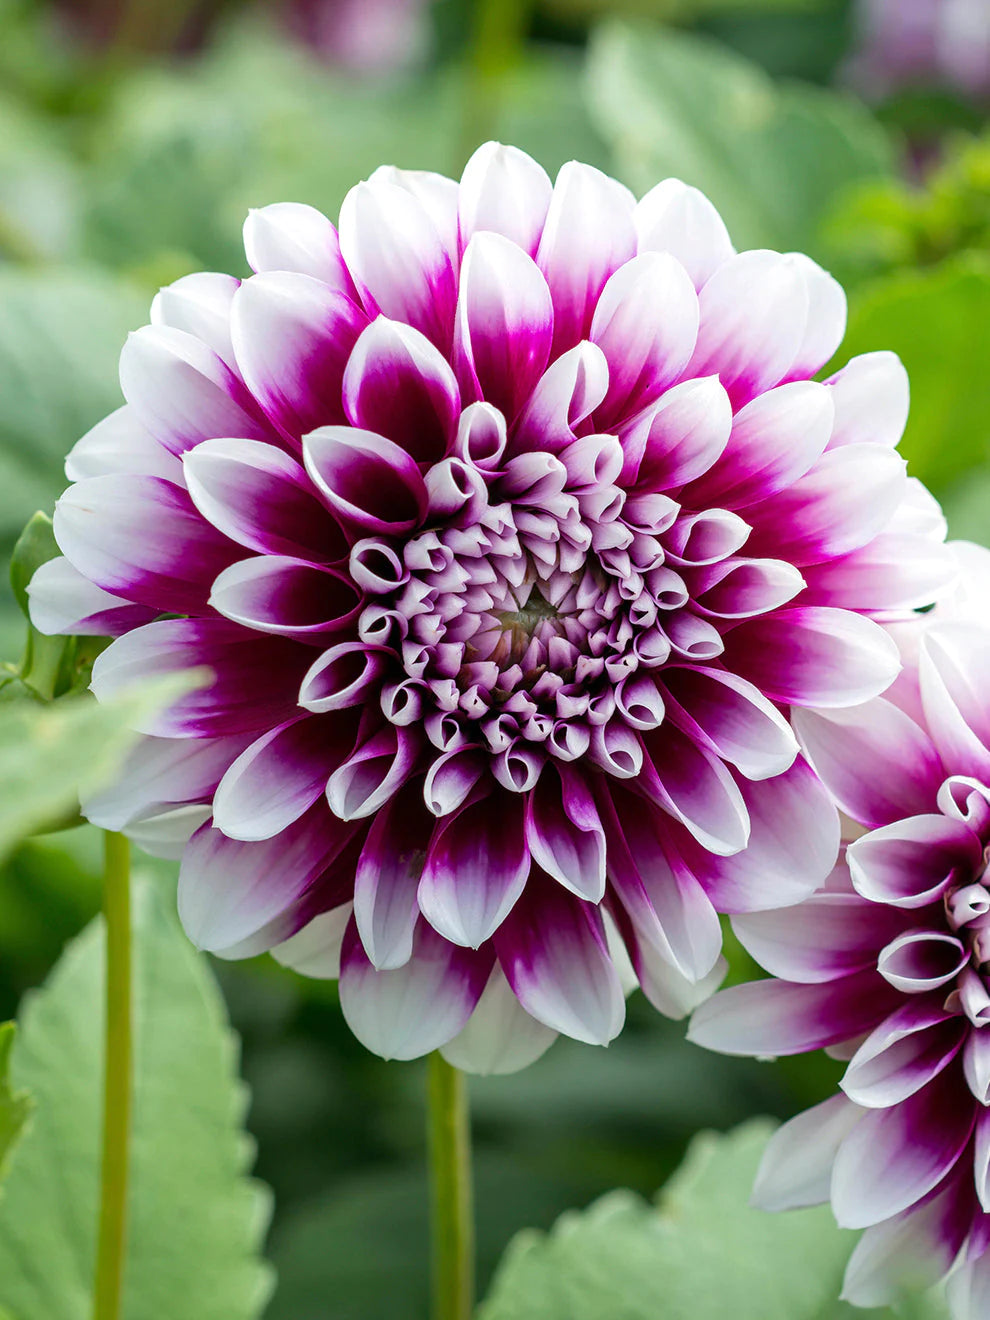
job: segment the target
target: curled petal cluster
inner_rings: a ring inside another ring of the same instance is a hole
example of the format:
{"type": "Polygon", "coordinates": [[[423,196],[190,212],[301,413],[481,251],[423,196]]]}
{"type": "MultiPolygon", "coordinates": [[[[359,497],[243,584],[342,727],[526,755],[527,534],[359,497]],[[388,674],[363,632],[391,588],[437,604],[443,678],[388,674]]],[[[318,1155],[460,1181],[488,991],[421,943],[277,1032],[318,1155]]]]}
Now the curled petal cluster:
{"type": "Polygon", "coordinates": [[[180,912],[198,945],[228,957],[268,950],[312,975],[339,975],[342,1007],[356,1035],[385,1056],[410,1057],[438,1047],[464,1068],[512,1069],[535,1057],[557,1033],[604,1044],[622,1028],[625,986],[636,981],[662,1011],[680,1016],[709,994],[721,975],[718,911],[744,912],[799,900],[825,878],[839,849],[837,814],[801,753],[789,721],[790,708],[849,705],[876,696],[898,672],[897,651],[881,624],[930,601],[951,572],[939,512],[895,452],[907,413],[907,379],[892,354],[860,356],[824,383],[814,380],[844,333],[845,298],[834,280],[804,256],[734,250],[718,214],[698,191],[669,179],[639,201],[611,177],[572,161],[552,181],[522,152],[490,143],[473,156],[460,180],[383,168],[348,194],[336,228],[313,208],[285,203],[251,213],[244,231],[250,278],[195,274],[162,290],[120,359],[125,405],[76,444],[54,523],[64,558],[42,568],[31,587],[35,622],[43,629],[117,635],[93,668],[93,690],[103,700],[143,677],[204,665],[214,678],[149,724],[122,784],[87,805],[91,819],[181,853],[180,912]]]}
{"type": "Polygon", "coordinates": [[[840,1225],[866,1230],[849,1263],[844,1295],[863,1307],[885,1304],[910,1288],[932,1284],[954,1266],[948,1290],[955,1320],[983,1320],[990,1312],[990,706],[986,688],[990,668],[990,552],[964,543],[955,548],[971,583],[954,604],[897,630],[908,663],[889,694],[849,711],[802,710],[794,720],[806,754],[852,825],[842,861],[821,891],[788,910],[747,914],[733,922],[743,944],[775,978],[722,992],[698,1010],[691,1028],[696,1041],[730,1053],[787,1054],[825,1047],[847,1062],[841,1093],[783,1125],[767,1147],[756,1196],[770,1210],[830,1200],[840,1225]]]}

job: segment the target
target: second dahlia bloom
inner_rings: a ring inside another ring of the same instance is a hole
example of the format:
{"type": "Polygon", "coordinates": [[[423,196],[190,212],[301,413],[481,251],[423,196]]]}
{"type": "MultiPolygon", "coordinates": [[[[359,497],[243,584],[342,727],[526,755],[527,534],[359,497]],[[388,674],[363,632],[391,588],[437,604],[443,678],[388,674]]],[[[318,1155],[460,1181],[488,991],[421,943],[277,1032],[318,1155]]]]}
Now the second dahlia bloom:
{"type": "Polygon", "coordinates": [[[901,88],[950,87],[967,96],[983,100],[990,96],[990,9],[985,0],[859,0],[853,10],[859,45],[849,65],[850,76],[869,99],[885,96],[901,88]]]}
{"type": "Polygon", "coordinates": [[[888,686],[898,667],[896,648],[875,620],[926,603],[947,575],[941,518],[894,450],[908,411],[905,374],[892,354],[857,358],[826,384],[811,379],[838,347],[846,313],[841,289],[806,257],[733,249],[719,215],[697,191],[669,179],[638,203],[624,187],[589,166],[566,164],[555,183],[525,154],[490,143],[475,154],[460,180],[383,168],[347,195],[338,226],[305,205],[276,205],[251,214],[244,234],[253,276],[193,275],[162,291],[120,358],[125,405],[75,446],[54,523],[64,558],[42,568],[31,587],[35,622],[45,630],[120,634],[93,667],[93,689],[100,700],[141,678],[201,664],[214,680],[151,723],[121,785],[87,805],[92,820],[181,851],[180,913],[197,944],[230,957],[268,950],[311,974],[340,975],[341,1006],[357,1036],[384,1055],[408,1058],[439,1046],[463,1067],[508,1069],[534,1058],[557,1032],[605,1044],[623,1024],[623,965],[662,1011],[683,1014],[720,978],[718,915],[796,902],[828,874],[838,849],[837,814],[798,750],[787,709],[862,702],[888,686]]]}
{"type": "Polygon", "coordinates": [[[867,1229],[847,1266],[844,1297],[863,1306],[885,1305],[906,1289],[929,1285],[956,1265],[948,1287],[954,1320],[986,1320],[990,1310],[990,683],[990,551],[964,544],[955,547],[969,580],[959,600],[900,630],[907,664],[891,693],[850,711],[802,712],[794,720],[810,759],[852,823],[844,858],[822,891],[793,908],[735,918],[734,929],[753,956],[777,978],[724,991],[698,1010],[690,1032],[697,1042],[730,1053],[776,1055],[827,1047],[848,1062],[839,1095],[792,1119],[771,1139],[757,1180],[756,1200],[770,1210],[830,1201],[841,1226],[867,1229]]]}

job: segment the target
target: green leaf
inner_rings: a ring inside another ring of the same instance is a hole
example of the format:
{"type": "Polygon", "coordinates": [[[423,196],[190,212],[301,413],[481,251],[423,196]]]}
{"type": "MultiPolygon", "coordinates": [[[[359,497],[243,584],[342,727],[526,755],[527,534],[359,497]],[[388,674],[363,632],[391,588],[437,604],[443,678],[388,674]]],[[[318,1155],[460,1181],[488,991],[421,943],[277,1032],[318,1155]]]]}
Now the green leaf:
{"type": "Polygon", "coordinates": [[[138,290],[118,279],[94,273],[39,272],[0,267],[0,542],[12,546],[22,527],[26,510],[49,507],[66,484],[62,469],[65,453],[88,428],[122,402],[117,379],[117,360],[127,331],[147,320],[147,297],[138,290]]]}
{"type": "MultiPolygon", "coordinates": [[[[757,1165],[771,1127],[766,1120],[755,1120],[724,1137],[708,1132],[694,1138],[684,1163],[652,1208],[630,1192],[611,1192],[583,1212],[568,1212],[548,1235],[523,1232],[511,1244],[477,1320],[631,1320],[725,1320],[833,1320],[889,1316],[891,1311],[858,1311],[837,1302],[845,1265],[856,1235],[837,1229],[826,1206],[774,1216],[748,1207],[747,1202],[757,1165]]],[[[936,1297],[911,1313],[919,1320],[937,1320],[947,1314],[936,1297]]]]}
{"type": "MultiPolygon", "coordinates": [[[[30,113],[26,106],[5,91],[0,93],[0,120],[4,127],[0,139],[0,255],[9,259],[33,261],[71,256],[78,240],[79,219],[78,214],[79,177],[77,165],[73,162],[52,121],[30,113]]],[[[0,26],[6,46],[10,34],[11,18],[0,10],[0,26]]],[[[0,78],[0,85],[9,86],[6,79],[0,78]]],[[[0,52],[0,76],[4,56],[0,52]]]]}
{"type": "Polygon", "coordinates": [[[608,156],[581,100],[579,56],[570,51],[532,51],[493,88],[482,94],[482,122],[476,124],[477,71],[452,68],[427,76],[363,81],[332,71],[282,36],[254,22],[237,23],[194,63],[179,70],[139,68],[121,80],[95,140],[86,201],[87,252],[114,267],[147,269],[149,263],[185,260],[186,267],[246,272],[240,232],[248,208],[289,199],[309,203],[335,216],[347,190],[383,163],[456,174],[477,142],[466,140],[466,129],[515,143],[535,154],[549,170],[575,156],[606,166],[608,156]]]}
{"type": "Polygon", "coordinates": [[[29,619],[27,587],[37,569],[44,563],[60,555],[60,550],[55,540],[51,518],[46,513],[38,511],[32,516],[17,539],[11,559],[10,570],[11,586],[18,605],[25,617],[29,619]]]}
{"type": "Polygon", "coordinates": [[[0,970],[0,1016],[15,1012],[20,992],[39,983],[57,959],[66,941],[74,936],[99,911],[101,895],[101,832],[89,826],[21,843],[0,866],[0,970]]]}
{"type": "Polygon", "coordinates": [[[589,56],[587,94],[593,120],[614,151],[620,176],[639,194],[669,175],[699,187],[719,209],[738,248],[768,246],[782,250],[797,249],[821,256],[823,249],[820,233],[825,215],[845,189],[863,179],[888,173],[892,167],[890,146],[882,129],[863,107],[846,96],[808,86],[776,84],[761,69],[720,44],[700,36],[610,22],[594,33],[589,56]]]}
{"type": "Polygon", "coordinates": [[[972,252],[931,269],[907,272],[876,281],[853,303],[847,335],[842,347],[842,361],[856,354],[885,347],[901,355],[911,380],[911,411],[901,449],[911,472],[941,494],[990,459],[990,374],[986,369],[986,334],[990,319],[990,255],[972,252]]]}
{"type": "MultiPolygon", "coordinates": [[[[269,1214],[268,1192],[245,1176],[252,1150],[242,1127],[248,1097],[236,1075],[237,1047],[206,959],[192,949],[152,885],[146,881],[134,884],[135,1085],[130,1212],[123,1320],[256,1320],[272,1290],[270,1272],[257,1255],[269,1214]]],[[[28,1087],[38,1103],[31,1134],[13,1167],[0,1208],[0,1303],[23,1320],[89,1320],[97,1196],[103,984],[103,925],[98,918],[70,945],[43,989],[26,998],[12,1068],[15,1084],[28,1087]]]]}
{"type": "MultiPolygon", "coordinates": [[[[0,556],[10,552],[30,509],[49,508],[65,486],[63,459],[76,440],[104,415],[122,403],[117,378],[117,359],[127,331],[147,320],[147,296],[117,278],[95,273],[24,270],[0,266],[0,556]]],[[[12,655],[22,644],[22,625],[8,597],[0,595],[0,654],[12,655]]]]}
{"type": "Polygon", "coordinates": [[[28,698],[0,706],[0,858],[19,840],[58,823],[61,817],[76,809],[79,790],[89,791],[108,783],[137,737],[133,727],[193,684],[192,676],[147,686],[104,705],[87,696],[70,697],[48,705],[28,698]]]}
{"type": "Polygon", "coordinates": [[[0,1183],[9,1169],[11,1156],[25,1128],[33,1108],[32,1100],[25,1091],[15,1092],[10,1085],[9,1076],[10,1056],[16,1032],[15,1023],[0,1023],[0,1183]]]}
{"type": "MultiPolygon", "coordinates": [[[[282,1220],[272,1235],[271,1252],[279,1283],[265,1320],[328,1320],[327,1297],[333,1298],[332,1320],[421,1320],[429,1308],[429,1233],[424,1210],[430,1196],[423,1159],[413,1166],[367,1169],[338,1181],[324,1194],[305,1203],[282,1220]]],[[[473,1168],[476,1205],[476,1253],[479,1276],[489,1275],[513,1229],[521,1222],[550,1222],[575,1194],[573,1180],[543,1176],[527,1158],[504,1151],[479,1150],[473,1168]]]]}
{"type": "Polygon", "coordinates": [[[37,569],[44,563],[58,556],[60,552],[54,537],[51,517],[42,512],[36,512],[26,525],[15,545],[10,564],[10,581],[16,603],[27,621],[26,642],[19,674],[24,683],[45,700],[50,700],[62,689],[71,684],[75,643],[73,638],[64,636],[47,636],[37,631],[30,622],[27,588],[37,569]]]}

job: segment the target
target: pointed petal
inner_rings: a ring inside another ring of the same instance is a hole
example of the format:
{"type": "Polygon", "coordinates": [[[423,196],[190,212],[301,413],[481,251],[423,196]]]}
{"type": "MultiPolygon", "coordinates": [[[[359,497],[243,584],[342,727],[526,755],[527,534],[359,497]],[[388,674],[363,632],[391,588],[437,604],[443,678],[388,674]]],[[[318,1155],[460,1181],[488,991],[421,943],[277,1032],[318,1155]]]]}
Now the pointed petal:
{"type": "Polygon", "coordinates": [[[303,448],[306,469],[317,488],[343,522],[366,533],[395,535],[410,531],[422,521],[428,506],[427,490],[414,459],[394,442],[374,433],[343,426],[326,426],[305,436],[303,448]]]}
{"type": "Polygon", "coordinates": [[[411,958],[399,968],[376,970],[366,956],[353,918],[344,937],[341,959],[340,1006],[352,1033],[370,1050],[388,1059],[412,1060],[446,1044],[464,1027],[480,998],[492,968],[491,950],[468,950],[447,942],[421,918],[416,927],[411,958]]]}
{"type": "Polygon", "coordinates": [[[426,852],[435,822],[423,806],[420,787],[416,785],[404,788],[375,815],[356,870],[354,894],[354,915],[362,945],[371,964],[380,971],[402,967],[412,957],[414,934],[419,913],[417,894],[426,852]]]}
{"type": "Polygon", "coordinates": [[[562,887],[548,880],[539,885],[531,880],[524,895],[496,932],[494,942],[500,965],[516,997],[526,1011],[552,1029],[588,1043],[605,1045],[620,1032],[625,1017],[625,1001],[621,984],[608,950],[599,909],[574,897],[562,887]]]}
{"type": "Polygon", "coordinates": [[[49,635],[59,634],[97,636],[118,636],[153,620],[159,611],[147,605],[137,605],[104,591],[84,576],[64,557],[57,557],[41,565],[34,574],[27,588],[32,625],[40,632],[49,635]]]}
{"type": "Polygon", "coordinates": [[[803,338],[789,373],[792,379],[804,379],[815,375],[835,354],[845,334],[847,318],[846,296],[841,286],[831,275],[802,253],[791,253],[788,258],[796,264],[804,281],[808,298],[808,316],[803,338]]]}
{"type": "Polygon", "coordinates": [[[990,707],[985,678],[990,657],[990,631],[977,624],[950,621],[933,623],[925,632],[921,643],[920,676],[922,699],[928,726],[936,746],[954,773],[974,775],[986,783],[990,777],[990,707]]]}
{"type": "Polygon", "coordinates": [[[200,339],[181,330],[159,325],[143,327],[129,335],[120,356],[120,381],[123,394],[139,423],[170,451],[179,454],[208,438],[231,436],[267,440],[272,435],[243,384],[226,363],[200,339]]]}
{"type": "Polygon", "coordinates": [[[719,918],[700,883],[689,871],[671,844],[655,814],[644,810],[640,798],[612,786],[603,816],[606,828],[608,873],[611,888],[629,919],[640,945],[651,946],[684,980],[695,984],[709,976],[716,964],[723,943],[719,918]]]}
{"type": "Polygon", "coordinates": [[[488,231],[508,238],[530,256],[534,256],[538,248],[553,189],[549,178],[541,166],[522,150],[489,141],[477,149],[466,164],[460,181],[459,196],[459,228],[461,249],[466,248],[472,236],[479,231],[488,231]]]}
{"type": "Polygon", "coordinates": [[[599,903],[605,891],[605,837],[594,800],[583,774],[566,764],[551,764],[547,766],[536,787],[526,798],[526,842],[533,860],[546,872],[580,898],[599,903]]]}
{"type": "Polygon", "coordinates": [[[756,511],[754,536],[747,547],[750,553],[780,556],[801,567],[848,554],[868,544],[889,525],[904,496],[906,484],[905,462],[895,451],[882,446],[861,444],[827,451],[804,476],[786,490],[780,491],[766,508],[756,511]]]}
{"type": "Polygon", "coordinates": [[[825,984],[803,985],[774,980],[752,982],[723,991],[696,1010],[689,1027],[688,1038],[698,1045],[730,1055],[776,1056],[803,1053],[854,1038],[871,1029],[903,999],[874,971],[868,970],[825,984]]]}
{"type": "Polygon", "coordinates": [[[881,949],[904,928],[903,913],[867,901],[853,893],[820,892],[793,906],[739,915],[733,918],[733,929],[743,946],[762,967],[776,977],[806,983],[824,982],[875,966],[881,949]]]}
{"type": "Polygon", "coordinates": [[[56,540],[69,561],[84,576],[106,591],[157,610],[181,614],[202,612],[213,579],[237,557],[236,547],[201,517],[184,489],[162,478],[132,475],[92,477],[73,485],[58,499],[53,520],[56,540]]]}
{"type": "Polygon", "coordinates": [[[849,710],[794,710],[792,721],[806,755],[844,813],[869,828],[890,824],[903,818],[931,811],[946,771],[928,735],[904,712],[881,697],[849,710]]]}
{"type": "Polygon", "coordinates": [[[547,281],[533,260],[509,239],[485,232],[474,235],[465,252],[461,271],[454,341],[454,361],[467,396],[486,400],[500,410],[510,424],[532,392],[548,364],[555,314],[547,281]]]}
{"type": "MultiPolygon", "coordinates": [[[[251,938],[296,903],[347,843],[353,829],[334,821],[323,805],[318,805],[273,839],[250,843],[231,839],[208,823],[196,832],[185,850],[179,875],[178,906],[183,925],[192,942],[206,951],[226,950],[251,938]]],[[[279,941],[277,934],[266,947],[279,941]]]]}
{"type": "Polygon", "coordinates": [[[281,638],[253,635],[222,620],[161,619],[131,631],[114,641],[94,662],[91,687],[98,699],[105,702],[152,678],[177,674],[201,667],[210,671],[213,678],[135,726],[142,732],[165,737],[206,737],[261,732],[299,713],[296,694],[313,651],[281,638]]]}
{"type": "Polygon", "coordinates": [[[664,687],[679,709],[670,711],[671,718],[692,737],[701,739],[709,749],[738,768],[746,777],[755,780],[773,777],[787,770],[793,763],[798,751],[797,741],[789,725],[777,709],[751,684],[727,672],[701,668],[669,666],[663,670],[664,687]]]}
{"type": "Polygon", "coordinates": [[[691,507],[722,505],[734,509],[756,504],[758,514],[763,512],[768,497],[785,490],[808,471],[822,455],[830,435],[834,416],[833,401],[826,386],[810,381],[788,383],[760,394],[736,413],[727,445],[715,466],[691,488],[691,507]]]}
{"type": "MultiPolygon", "coordinates": [[[[318,426],[344,421],[341,390],[347,359],[368,319],[349,298],[310,276],[288,272],[268,272],[244,280],[233,300],[231,330],[238,366],[248,387],[275,423],[295,441],[318,426]]],[[[237,436],[243,433],[229,428],[224,434],[237,436]]]]}
{"type": "Polygon", "coordinates": [[[737,407],[779,384],[786,377],[797,359],[805,337],[809,312],[809,293],[805,276],[796,258],[765,250],[750,250],[728,258],[716,269],[700,291],[701,324],[696,349],[687,371],[692,377],[717,373],[737,407]]]}
{"type": "Polygon", "coordinates": [[[151,324],[168,326],[191,334],[206,344],[229,365],[234,361],[230,333],[230,311],[233,297],[241,281],[229,275],[207,272],[200,272],[187,275],[160,289],[151,304],[150,317],[151,324]]]}
{"type": "Polygon", "coordinates": [[[102,419],[76,442],[65,460],[65,473],[69,480],[75,482],[90,477],[127,473],[163,477],[180,485],[183,479],[181,461],[143,425],[129,405],[124,405],[102,419]]]}
{"type": "Polygon", "coordinates": [[[700,856],[696,847],[685,855],[691,869],[703,883],[719,912],[738,913],[784,906],[800,901],[822,884],[834,866],[839,846],[839,820],[828,794],[802,757],[798,757],[788,771],[770,779],[738,784],[750,823],[749,845],[742,852],[729,856],[700,856]]]}
{"type": "Polygon", "coordinates": [[[299,273],[319,280],[348,294],[353,292],[352,281],[341,256],[336,230],[330,221],[314,207],[300,203],[276,203],[250,210],[243,229],[244,246],[249,265],[257,273],[280,271],[299,273]]]}
{"type": "Polygon", "coordinates": [[[908,1098],[926,1085],[955,1059],[969,1028],[963,1019],[949,1016],[941,1005],[917,1004],[911,1001],[896,1011],[871,1033],[854,1054],[841,1081],[842,1090],[854,1103],[870,1109],[887,1108],[908,1098]]]}
{"type": "Polygon", "coordinates": [[[348,420],[355,427],[387,437],[419,463],[436,463],[445,456],[454,440],[461,401],[453,370],[439,351],[420,331],[380,315],[363,331],[351,352],[343,380],[343,400],[348,420]]]}
{"type": "Polygon", "coordinates": [[[263,554],[284,554],[327,562],[341,557],[347,549],[339,526],[314,494],[302,466],[278,447],[251,440],[210,439],[184,455],[183,468],[190,496],[203,517],[238,544],[263,554]]]}
{"type": "Polygon", "coordinates": [[[710,971],[698,980],[685,975],[646,941],[633,936],[631,953],[635,976],[645,996],[657,1010],[672,1020],[680,1022],[715,993],[728,971],[728,964],[724,958],[718,957],[710,971]]]}
{"type": "Polygon", "coordinates": [[[726,766],[666,721],[657,729],[642,735],[647,758],[636,784],[640,791],[681,823],[703,847],[720,856],[735,854],[745,847],[749,837],[750,825],[743,796],[726,766]]]}
{"type": "Polygon", "coordinates": [[[457,814],[444,817],[431,842],[419,890],[419,906],[425,917],[441,935],[457,944],[477,948],[497,930],[523,891],[530,871],[530,857],[524,834],[523,804],[517,795],[496,790],[493,795],[472,798],[457,814]]]}
{"type": "Polygon", "coordinates": [[[836,1095],[798,1115],[784,1124],[773,1134],[764,1151],[752,1194],[752,1203],[763,1210],[775,1212],[815,1205],[828,1200],[832,1165],[839,1146],[864,1112],[844,1096],[836,1095]]]}
{"type": "Polygon", "coordinates": [[[938,814],[912,816],[877,829],[850,844],[847,850],[847,859],[855,888],[864,898],[908,909],[924,907],[938,899],[950,885],[971,877],[980,863],[982,851],[980,840],[967,825],[938,814]]]}
{"type": "Polygon", "coordinates": [[[558,1033],[525,1012],[509,986],[500,968],[496,965],[468,1023],[455,1037],[440,1049],[448,1063],[468,1073],[484,1075],[504,1075],[519,1071],[539,1058],[556,1039],[558,1033]]]}
{"type": "Polygon", "coordinates": [[[273,838],[304,814],[323,793],[329,775],[353,744],[353,730],[344,727],[342,746],[337,736],[338,722],[319,717],[304,717],[275,727],[251,744],[230,766],[217,787],[213,802],[213,825],[229,837],[247,841],[273,838]]]}
{"type": "Polygon", "coordinates": [[[668,252],[678,259],[690,275],[696,287],[700,290],[717,268],[734,255],[734,249],[723,221],[710,201],[697,189],[673,178],[662,181],[647,192],[635,208],[634,215],[639,251],[668,252]]]}
{"type": "Polygon", "coordinates": [[[731,403],[716,375],[683,382],[670,388],[655,406],[649,409],[623,433],[622,442],[626,459],[621,483],[643,491],[663,491],[675,489],[702,476],[718,461],[728,442],[732,425],[731,403]]]}
{"type": "Polygon", "coordinates": [[[609,391],[595,419],[603,431],[610,425],[658,399],[664,390],[678,378],[694,351],[699,325],[698,299],[690,277],[674,256],[648,251],[629,260],[608,279],[596,304],[589,338],[603,350],[609,366],[609,391]]]}
{"type": "Polygon", "coordinates": [[[392,319],[403,322],[422,332],[444,352],[449,345],[456,299],[456,276],[450,253],[435,220],[412,191],[382,178],[359,184],[348,193],[341,207],[339,237],[342,254],[360,292],[366,310],[371,318],[379,312],[392,319]]]}
{"type": "Polygon", "coordinates": [[[536,259],[548,282],[553,298],[555,317],[553,353],[554,357],[587,337],[595,305],[609,276],[636,253],[636,236],[633,222],[634,198],[627,188],[590,166],[573,161],[564,164],[557,176],[536,259]]]}
{"type": "Polygon", "coordinates": [[[387,724],[361,744],[332,775],[327,785],[327,798],[333,814],[345,821],[365,818],[372,815],[387,803],[417,768],[423,739],[418,728],[399,727],[387,724]]]}
{"type": "Polygon", "coordinates": [[[243,750],[248,738],[241,736],[213,738],[171,738],[143,737],[129,753],[117,779],[113,784],[83,799],[83,809],[88,819],[102,829],[121,831],[138,818],[149,816],[166,808],[211,797],[226,770],[243,750]]]}
{"type": "Polygon", "coordinates": [[[728,667],[755,684],[768,698],[785,704],[825,707],[857,706],[886,690],[898,673],[901,663],[895,642],[877,623],[847,611],[824,607],[797,607],[778,611],[771,616],[742,621],[730,634],[727,647],[728,667]]]}
{"type": "Polygon", "coordinates": [[[954,1165],[967,1144],[973,1128],[976,1106],[955,1070],[948,1070],[921,1090],[892,1108],[868,1111],[841,1144],[833,1168],[831,1198],[836,1219],[842,1227],[863,1228],[903,1212],[931,1191],[954,1165]]]}
{"type": "Polygon", "coordinates": [[[909,384],[906,370],[897,355],[887,350],[858,355],[826,382],[831,392],[835,409],[835,419],[829,448],[867,443],[895,447],[903,435],[909,411],[909,384]]]}
{"type": "MultiPolygon", "coordinates": [[[[920,1293],[936,1283],[950,1268],[967,1238],[973,1219],[971,1195],[955,1176],[918,1206],[866,1230],[850,1257],[845,1274],[842,1298],[862,1307],[885,1306],[899,1301],[909,1293],[920,1293]]],[[[962,1320],[966,1320],[966,1311],[952,1313],[962,1320]]],[[[980,1312],[972,1312],[972,1320],[976,1320],[980,1312]]]]}
{"type": "Polygon", "coordinates": [[[351,917],[352,905],[347,903],[326,912],[321,913],[288,939],[274,947],[271,952],[276,961],[302,975],[316,979],[337,980],[340,974],[340,954],[344,934],[351,917]]]}
{"type": "Polygon", "coordinates": [[[512,452],[527,451],[557,453],[575,440],[576,427],[590,415],[606,395],[608,387],[608,366],[602,350],[589,342],[583,342],[555,359],[537,383],[529,400],[515,425],[512,440],[512,452]]]}
{"type": "Polygon", "coordinates": [[[332,635],[352,623],[362,602],[354,585],[346,575],[314,565],[305,560],[283,555],[264,554],[232,564],[215,578],[208,602],[218,613],[238,624],[267,633],[299,638],[321,646],[327,645],[332,635]]]}

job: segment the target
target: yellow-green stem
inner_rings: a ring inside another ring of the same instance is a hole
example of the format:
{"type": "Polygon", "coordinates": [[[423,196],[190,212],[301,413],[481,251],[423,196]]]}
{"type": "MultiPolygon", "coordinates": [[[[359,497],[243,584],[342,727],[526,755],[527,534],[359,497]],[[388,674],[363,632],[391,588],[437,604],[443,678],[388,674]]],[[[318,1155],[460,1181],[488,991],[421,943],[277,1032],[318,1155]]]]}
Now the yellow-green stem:
{"type": "Polygon", "coordinates": [[[431,1212],[433,1320],[470,1320],[474,1298],[474,1235],[470,1131],[467,1080],[464,1074],[447,1063],[438,1052],[429,1057],[428,1110],[429,1153],[431,1180],[431,1212]]]}
{"type": "Polygon", "coordinates": [[[519,63],[523,53],[532,0],[475,0],[471,35],[466,66],[466,82],[461,156],[465,159],[482,143],[497,133],[506,81],[519,63]]]}
{"type": "Polygon", "coordinates": [[[93,1320],[120,1320],[123,1287],[127,1217],[130,1126],[132,1091],[132,1017],[129,843],[122,835],[105,833],[104,908],[106,928],[106,997],[103,1132],[99,1220],[93,1300],[93,1320]]]}

